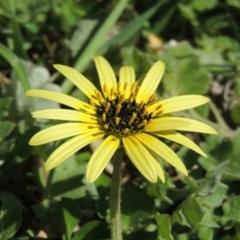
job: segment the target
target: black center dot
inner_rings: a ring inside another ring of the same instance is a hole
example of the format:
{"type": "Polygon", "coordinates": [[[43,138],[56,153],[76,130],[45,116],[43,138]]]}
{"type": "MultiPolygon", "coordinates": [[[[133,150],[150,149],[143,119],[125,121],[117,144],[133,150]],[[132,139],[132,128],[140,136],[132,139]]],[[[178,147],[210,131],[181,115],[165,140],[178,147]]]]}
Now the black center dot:
{"type": "Polygon", "coordinates": [[[107,99],[106,101],[98,103],[100,105],[95,105],[99,123],[101,128],[105,132],[106,136],[113,135],[120,138],[142,131],[145,127],[145,126],[151,118],[151,113],[149,114],[145,105],[136,103],[136,101],[127,99],[123,101],[118,97],[114,98],[116,99],[111,100],[107,99]]]}
{"type": "Polygon", "coordinates": [[[118,116],[121,120],[122,121],[127,123],[127,121],[128,123],[132,115],[132,111],[128,108],[123,108],[120,110],[120,114],[119,112],[118,116]]]}

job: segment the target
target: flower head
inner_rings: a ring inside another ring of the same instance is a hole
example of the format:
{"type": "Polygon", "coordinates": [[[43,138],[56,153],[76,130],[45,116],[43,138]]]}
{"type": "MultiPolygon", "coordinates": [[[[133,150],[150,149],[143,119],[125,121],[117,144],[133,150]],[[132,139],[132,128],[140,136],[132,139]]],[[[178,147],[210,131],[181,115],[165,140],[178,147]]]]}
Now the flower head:
{"type": "Polygon", "coordinates": [[[207,103],[209,99],[205,97],[196,95],[187,95],[175,97],[159,101],[154,93],[163,75],[165,66],[161,61],[156,62],[148,72],[140,86],[135,80],[135,76],[134,69],[130,66],[123,66],[120,70],[118,83],[112,68],[103,57],[99,56],[94,59],[100,80],[101,92],[87,79],[77,71],[67,66],[56,64],[54,66],[57,70],[74,83],[89,99],[89,104],[80,100],[64,94],[45,90],[31,90],[26,92],[27,96],[44,98],[58,102],[74,109],[75,110],[63,109],[50,109],[33,112],[32,117],[37,118],[64,120],[70,121],[46,129],[41,131],[32,137],[29,144],[32,145],[39,145],[73,136],[73,138],[59,146],[49,157],[46,163],[46,169],[49,170],[55,167],[70,156],[85,146],[98,139],[102,138],[104,139],[92,155],[88,164],[86,172],[86,177],[88,182],[92,182],[96,180],[119,147],[123,146],[129,158],[140,172],[151,182],[157,182],[158,177],[164,182],[165,180],[163,171],[159,163],[155,158],[155,154],[159,156],[187,176],[187,171],[184,165],[172,149],[162,142],[159,138],[165,138],[183,145],[206,157],[203,151],[192,141],[176,131],[190,131],[203,133],[216,134],[216,131],[209,126],[198,121],[186,118],[163,116],[166,114],[191,108],[207,103]]]}

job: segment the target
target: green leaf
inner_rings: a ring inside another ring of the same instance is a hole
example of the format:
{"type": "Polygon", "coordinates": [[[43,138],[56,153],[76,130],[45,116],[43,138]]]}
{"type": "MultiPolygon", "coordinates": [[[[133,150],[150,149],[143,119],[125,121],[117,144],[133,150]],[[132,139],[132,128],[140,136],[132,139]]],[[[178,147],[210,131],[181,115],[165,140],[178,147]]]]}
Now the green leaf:
{"type": "Polygon", "coordinates": [[[240,147],[239,149],[240,143],[240,132],[238,129],[233,140],[224,139],[220,136],[212,136],[208,137],[206,142],[202,144],[202,147],[204,151],[208,156],[208,160],[202,158],[199,158],[199,162],[207,171],[211,171],[215,169],[219,164],[229,158],[230,162],[224,171],[224,179],[226,178],[229,180],[233,180],[240,179],[239,165],[240,147]]]}
{"type": "Polygon", "coordinates": [[[10,196],[6,198],[3,203],[0,214],[0,227],[1,225],[0,239],[3,240],[9,239],[11,237],[17,232],[21,224],[22,220],[21,206],[17,199],[13,196],[10,196]]]}
{"type": "Polygon", "coordinates": [[[240,213],[239,208],[240,210],[240,196],[238,195],[239,196],[229,197],[227,200],[223,205],[223,207],[224,215],[227,216],[228,219],[234,220],[240,222],[240,213]]]}
{"type": "Polygon", "coordinates": [[[39,131],[39,128],[35,126],[33,126],[21,135],[20,136],[17,140],[16,144],[12,151],[10,152],[9,153],[7,157],[10,160],[5,163],[7,164],[11,164],[12,162],[16,157],[17,156],[19,156],[25,159],[31,154],[31,151],[33,147],[28,144],[29,141],[32,136],[39,131]]]}
{"type": "Polygon", "coordinates": [[[227,167],[229,163],[229,161],[226,161],[222,163],[210,173],[207,174],[205,179],[202,185],[197,189],[196,194],[202,196],[207,196],[215,192],[220,183],[220,182],[222,175],[227,167]]]}
{"type": "Polygon", "coordinates": [[[240,9],[240,2],[237,0],[226,0],[226,3],[229,5],[240,9]]]}
{"type": "Polygon", "coordinates": [[[214,214],[214,209],[210,210],[212,209],[207,209],[201,222],[201,226],[203,226],[209,228],[219,228],[222,226],[217,222],[220,222],[220,217],[214,214]]]}
{"type": "Polygon", "coordinates": [[[158,213],[155,215],[155,219],[157,223],[158,227],[158,236],[159,240],[173,240],[173,236],[171,234],[171,225],[170,216],[167,214],[162,214],[158,213]]]}
{"type": "Polygon", "coordinates": [[[131,229],[137,229],[141,226],[139,225],[144,225],[149,224],[151,220],[151,216],[154,209],[154,199],[147,194],[146,190],[142,189],[137,186],[133,184],[129,183],[124,186],[124,190],[122,193],[122,217],[121,215],[122,223],[122,227],[124,231],[128,231],[131,229]]]}
{"type": "Polygon", "coordinates": [[[86,166],[85,160],[90,158],[90,154],[88,153],[81,153],[82,159],[83,160],[79,161],[76,160],[74,155],[70,157],[67,159],[53,170],[53,174],[51,179],[49,180],[52,181],[48,183],[49,187],[48,192],[51,197],[57,200],[59,200],[63,197],[72,198],[74,199],[79,198],[85,196],[86,186],[82,181],[83,176],[85,172],[86,166]]]}
{"type": "Polygon", "coordinates": [[[168,51],[168,55],[169,53],[172,57],[179,58],[185,58],[193,55],[194,53],[194,51],[192,47],[189,43],[190,42],[184,41],[179,43],[175,46],[170,47],[167,51],[168,51]]]}
{"type": "Polygon", "coordinates": [[[196,16],[192,8],[191,7],[191,6],[184,4],[180,3],[179,2],[178,7],[180,11],[183,16],[184,17],[189,20],[193,23],[197,22],[196,21],[196,16]]]}
{"type": "Polygon", "coordinates": [[[240,223],[239,222],[235,222],[234,226],[236,234],[236,239],[239,240],[240,238],[240,223]]]}
{"type": "Polygon", "coordinates": [[[197,199],[200,204],[201,202],[201,205],[213,208],[221,206],[226,196],[227,191],[229,187],[226,185],[221,183],[217,183],[219,184],[215,187],[213,188],[215,189],[213,193],[207,196],[198,196],[197,199]]]}
{"type": "MultiPolygon", "coordinates": [[[[78,21],[86,14],[84,7],[80,5],[80,7],[78,2],[73,2],[70,0],[66,0],[61,2],[62,6],[61,7],[61,14],[62,14],[64,19],[65,19],[67,25],[70,26],[75,26],[78,21]]],[[[89,4],[90,5],[91,5],[90,1],[89,4]]]]}
{"type": "Polygon", "coordinates": [[[214,235],[214,229],[209,228],[204,226],[200,226],[198,229],[198,239],[201,240],[212,240],[214,235]]]}
{"type": "Polygon", "coordinates": [[[232,38],[224,35],[219,35],[221,36],[218,36],[214,39],[216,47],[221,48],[223,50],[231,49],[233,50],[238,49],[238,42],[236,41],[232,38]]]}
{"type": "Polygon", "coordinates": [[[203,94],[207,92],[209,88],[209,85],[211,80],[208,73],[199,63],[198,57],[195,54],[190,44],[186,42],[182,42],[176,46],[169,48],[161,58],[164,62],[165,58],[167,60],[166,64],[168,73],[164,77],[164,83],[165,89],[169,94],[173,96],[177,95],[190,94],[203,94]]]}
{"type": "Polygon", "coordinates": [[[233,100],[232,104],[231,102],[230,111],[231,117],[235,123],[235,124],[239,125],[240,123],[240,103],[239,99],[235,99],[237,100],[233,100]]]}
{"type": "Polygon", "coordinates": [[[61,201],[62,205],[63,215],[65,226],[65,238],[66,240],[70,240],[74,229],[80,220],[81,212],[80,204],[75,200],[68,198],[62,198],[61,201]]]}
{"type": "Polygon", "coordinates": [[[49,200],[48,199],[44,199],[46,200],[38,204],[32,205],[31,208],[34,212],[36,217],[40,219],[42,223],[46,223],[51,222],[51,223],[60,224],[63,226],[64,226],[63,216],[62,212],[62,208],[60,204],[51,205],[49,200]]]}
{"type": "Polygon", "coordinates": [[[99,239],[103,240],[107,239],[106,240],[110,239],[110,231],[109,227],[105,222],[95,221],[91,221],[81,226],[81,227],[79,231],[76,234],[71,240],[81,240],[79,239],[94,240],[99,239]]]}
{"type": "Polygon", "coordinates": [[[176,221],[183,225],[189,226],[189,227],[193,228],[197,228],[202,220],[204,215],[204,212],[202,207],[199,203],[194,196],[190,196],[187,200],[184,201],[181,205],[174,213],[172,217],[173,221],[176,221]],[[194,208],[194,212],[193,210],[194,208]]]}
{"type": "Polygon", "coordinates": [[[212,9],[217,5],[217,0],[194,0],[191,2],[191,6],[196,10],[200,11],[204,11],[212,9]]]}
{"type": "Polygon", "coordinates": [[[8,97],[4,98],[0,98],[0,120],[7,116],[8,116],[9,113],[8,112],[10,105],[13,99],[12,97],[8,97]]]}
{"type": "MultiPolygon", "coordinates": [[[[234,89],[237,96],[240,97],[240,77],[238,76],[236,76],[234,80],[235,84],[234,89]]],[[[240,105],[239,98],[238,101],[237,101],[239,105],[238,106],[240,105]]]]}
{"type": "MultiPolygon", "coordinates": [[[[109,206],[109,202],[105,200],[109,197],[109,195],[111,180],[109,177],[104,174],[101,174],[95,182],[95,186],[97,190],[98,200],[96,203],[96,209],[98,213],[101,217],[106,217],[109,206]]],[[[96,193],[94,196],[92,191],[91,193],[89,188],[88,187],[88,191],[92,196],[96,197],[96,193]]],[[[90,187],[91,183],[87,186],[90,187]]]]}
{"type": "Polygon", "coordinates": [[[129,48],[124,48],[121,50],[121,54],[125,65],[128,65],[133,67],[134,68],[136,72],[141,72],[141,74],[147,73],[151,65],[151,63],[149,60],[149,59],[145,53],[134,47],[127,47],[129,48]]]}
{"type": "Polygon", "coordinates": [[[8,121],[4,121],[0,122],[0,141],[1,141],[11,133],[16,125],[15,123],[8,121]]]}

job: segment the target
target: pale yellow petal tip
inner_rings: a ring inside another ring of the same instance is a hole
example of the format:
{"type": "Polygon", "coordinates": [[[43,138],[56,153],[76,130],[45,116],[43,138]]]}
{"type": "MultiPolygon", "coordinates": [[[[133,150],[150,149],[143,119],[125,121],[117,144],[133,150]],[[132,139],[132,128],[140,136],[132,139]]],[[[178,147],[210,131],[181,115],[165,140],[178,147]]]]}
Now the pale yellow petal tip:
{"type": "Polygon", "coordinates": [[[36,134],[32,136],[28,143],[29,145],[34,146],[38,145],[39,144],[35,144],[37,143],[36,139],[37,141],[36,136],[37,135],[39,134],[37,132],[36,134]]]}
{"type": "Polygon", "coordinates": [[[55,166],[52,165],[48,162],[46,162],[45,165],[45,170],[48,171],[52,170],[55,166]]]}
{"type": "Polygon", "coordinates": [[[182,173],[183,175],[188,176],[188,171],[185,167],[184,164],[181,168],[177,168],[178,172],[182,173]]]}
{"type": "Polygon", "coordinates": [[[158,65],[161,69],[162,67],[163,72],[165,69],[165,63],[159,60],[160,61],[155,62],[153,66],[158,65]]]}
{"type": "Polygon", "coordinates": [[[148,178],[149,181],[153,183],[158,183],[158,179],[159,179],[163,182],[161,183],[165,183],[165,177],[163,176],[160,177],[159,175],[158,178],[157,178],[153,180],[150,178],[148,178]]]}
{"type": "Polygon", "coordinates": [[[219,135],[218,134],[218,132],[214,129],[212,129],[212,133],[211,134],[219,135]]]}
{"type": "Polygon", "coordinates": [[[45,170],[48,171],[49,171],[58,166],[61,162],[60,163],[56,161],[58,159],[51,158],[49,157],[45,163],[45,170]]]}
{"type": "Polygon", "coordinates": [[[35,89],[31,90],[29,90],[25,92],[25,96],[34,96],[33,93],[33,91],[37,90],[35,89]]]}
{"type": "Polygon", "coordinates": [[[201,155],[202,156],[206,158],[208,158],[208,157],[203,151],[201,155]]]}
{"type": "Polygon", "coordinates": [[[202,97],[206,102],[206,103],[210,101],[211,100],[207,97],[203,96],[202,97]]]}
{"type": "Polygon", "coordinates": [[[98,177],[98,175],[97,177],[95,173],[94,175],[94,171],[91,171],[89,167],[89,164],[88,164],[85,175],[86,181],[89,183],[93,183],[98,177]]]}
{"type": "Polygon", "coordinates": [[[210,99],[207,97],[200,95],[188,95],[190,96],[194,96],[195,98],[196,99],[192,100],[193,104],[195,101],[198,105],[199,106],[200,106],[209,102],[210,102],[210,99]]]}
{"type": "MultiPolygon", "coordinates": [[[[25,95],[31,97],[41,97],[39,98],[43,97],[44,98],[45,97],[44,92],[47,90],[37,89],[31,89],[33,90],[29,90],[25,92],[25,95]]],[[[52,92],[54,91],[50,91],[48,92],[52,92]]]]}
{"type": "Polygon", "coordinates": [[[32,137],[28,143],[28,144],[32,146],[36,146],[36,144],[34,144],[34,140],[32,140],[32,137]]]}
{"type": "Polygon", "coordinates": [[[105,68],[109,66],[109,63],[104,57],[100,56],[96,56],[94,59],[96,66],[101,65],[101,68],[105,68]]]}
{"type": "Polygon", "coordinates": [[[25,96],[29,96],[28,95],[31,90],[29,90],[25,92],[25,96]]]}
{"type": "Polygon", "coordinates": [[[153,179],[155,180],[148,178],[148,180],[153,183],[158,183],[159,179],[160,179],[162,183],[165,183],[165,176],[160,176],[162,177],[158,176],[156,177],[158,178],[153,179]]]}
{"type": "Polygon", "coordinates": [[[86,181],[89,183],[92,183],[97,179],[93,178],[95,179],[89,178],[86,177],[86,181]]]}
{"type": "Polygon", "coordinates": [[[85,178],[86,176],[86,180],[88,183],[92,183],[99,177],[97,176],[96,176],[91,173],[86,172],[85,178]]]}
{"type": "Polygon", "coordinates": [[[188,172],[186,168],[185,167],[184,171],[180,171],[186,176],[188,176],[188,172]]]}
{"type": "Polygon", "coordinates": [[[93,59],[96,61],[101,60],[105,60],[105,61],[107,60],[103,57],[101,56],[97,56],[93,59]]]}
{"type": "Polygon", "coordinates": [[[45,170],[48,171],[52,170],[52,168],[48,167],[45,166],[45,170]]]}
{"type": "Polygon", "coordinates": [[[149,181],[151,177],[151,182],[156,183],[157,182],[159,177],[160,177],[157,172],[157,170],[155,173],[150,176],[149,174],[148,178],[149,176],[149,181]]]}
{"type": "Polygon", "coordinates": [[[203,133],[210,134],[218,135],[218,132],[213,128],[208,125],[206,125],[206,129],[202,129],[206,131],[203,131],[203,133]]]}
{"type": "Polygon", "coordinates": [[[70,67],[60,64],[53,64],[53,67],[58,70],[61,70],[63,68],[70,68],[70,67]]]}
{"type": "Polygon", "coordinates": [[[56,68],[60,66],[65,66],[61,64],[53,64],[53,67],[56,68]]]}
{"type": "Polygon", "coordinates": [[[165,184],[165,176],[161,177],[159,175],[159,177],[163,184],[164,182],[165,184]]]}

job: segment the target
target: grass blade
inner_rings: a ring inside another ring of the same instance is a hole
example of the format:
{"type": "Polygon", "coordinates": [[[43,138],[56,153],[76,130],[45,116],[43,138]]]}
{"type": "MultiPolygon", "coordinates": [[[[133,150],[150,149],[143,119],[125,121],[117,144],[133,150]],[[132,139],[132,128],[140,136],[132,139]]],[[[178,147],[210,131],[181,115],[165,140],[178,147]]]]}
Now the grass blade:
{"type": "MultiPolygon", "coordinates": [[[[28,79],[28,76],[23,65],[18,57],[9,49],[1,43],[0,44],[0,55],[9,62],[15,72],[18,79],[21,83],[24,90],[26,91],[30,89],[31,89],[28,79]]],[[[28,98],[28,99],[31,109],[33,109],[33,103],[31,98],[28,98]]]]}
{"type": "Polygon", "coordinates": [[[108,41],[108,42],[102,50],[101,48],[100,54],[101,54],[105,53],[112,43],[113,44],[117,44],[121,45],[127,42],[143,25],[145,21],[146,21],[155,14],[161,5],[165,3],[165,1],[161,1],[163,2],[160,2],[150,8],[128,25],[118,34],[108,41]]]}
{"type": "MultiPolygon", "coordinates": [[[[118,3],[99,29],[93,37],[85,49],[79,57],[73,67],[77,70],[79,71],[83,71],[87,66],[89,62],[94,56],[99,48],[101,47],[105,40],[107,34],[113,26],[125,8],[126,4],[127,4],[128,0],[122,0],[118,2],[118,3]]],[[[66,94],[70,92],[73,86],[73,85],[70,81],[66,80],[65,80],[62,85],[62,92],[66,94]]]]}

